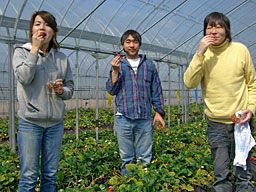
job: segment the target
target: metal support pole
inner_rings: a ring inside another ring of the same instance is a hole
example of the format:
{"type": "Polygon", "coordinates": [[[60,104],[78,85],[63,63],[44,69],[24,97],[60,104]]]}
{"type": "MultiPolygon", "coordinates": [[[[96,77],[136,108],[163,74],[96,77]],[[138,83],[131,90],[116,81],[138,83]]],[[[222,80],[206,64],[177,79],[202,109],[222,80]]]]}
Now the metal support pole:
{"type": "MultiPolygon", "coordinates": [[[[181,75],[181,86],[182,90],[181,90],[182,106],[182,123],[186,123],[187,119],[187,110],[186,101],[185,96],[186,98],[185,91],[183,80],[183,75],[181,75]]],[[[184,71],[184,67],[185,66],[181,65],[181,74],[185,74],[183,73],[184,71]]]]}
{"type": "Polygon", "coordinates": [[[78,102],[79,94],[78,90],[79,88],[79,69],[78,64],[79,54],[78,56],[79,50],[76,50],[76,66],[75,64],[76,70],[76,129],[75,131],[76,135],[76,139],[80,138],[79,137],[79,106],[78,102]]]}
{"type": "Polygon", "coordinates": [[[98,128],[99,129],[98,125],[99,123],[99,68],[98,57],[96,57],[96,63],[95,67],[96,75],[96,138],[97,142],[99,138],[99,133],[97,132],[99,132],[98,128]]]}
{"type": "Polygon", "coordinates": [[[187,114],[186,118],[189,119],[190,117],[190,113],[189,115],[190,111],[190,98],[189,89],[185,89],[186,93],[186,107],[187,105],[186,110],[186,114],[187,114]]]}
{"type": "MultiPolygon", "coordinates": [[[[180,112],[181,114],[180,109],[180,98],[178,98],[178,127],[180,124],[180,117],[181,119],[180,112]]],[[[177,94],[180,94],[180,78],[181,74],[180,76],[181,70],[179,65],[178,70],[178,87],[179,93],[177,94]]]]}
{"type": "Polygon", "coordinates": [[[96,78],[96,139],[98,142],[99,138],[99,59],[104,59],[108,57],[108,55],[104,54],[96,53],[98,52],[93,52],[92,55],[96,60],[95,64],[96,78]]]}
{"type": "Polygon", "coordinates": [[[10,148],[12,152],[15,152],[16,150],[16,134],[15,125],[15,91],[14,86],[15,88],[14,77],[14,73],[12,69],[12,65],[13,49],[13,44],[9,43],[8,45],[9,59],[9,136],[10,148]]]}
{"type": "Polygon", "coordinates": [[[170,68],[170,64],[168,64],[168,127],[170,127],[171,115],[171,101],[170,103],[171,99],[171,81],[170,68]]]}

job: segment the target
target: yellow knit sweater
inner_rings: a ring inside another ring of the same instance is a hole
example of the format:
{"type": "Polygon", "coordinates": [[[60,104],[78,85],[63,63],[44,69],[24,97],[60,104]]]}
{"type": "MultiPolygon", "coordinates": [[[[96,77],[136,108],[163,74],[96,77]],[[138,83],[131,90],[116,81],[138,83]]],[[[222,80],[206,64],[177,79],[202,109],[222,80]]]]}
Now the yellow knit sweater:
{"type": "Polygon", "coordinates": [[[240,110],[250,109],[255,114],[256,96],[256,87],[255,70],[248,50],[242,43],[224,41],[224,43],[218,46],[210,46],[207,50],[203,57],[195,54],[184,75],[184,82],[187,88],[196,88],[201,81],[202,93],[206,106],[205,113],[210,120],[228,124],[232,123],[230,116],[240,110]]]}

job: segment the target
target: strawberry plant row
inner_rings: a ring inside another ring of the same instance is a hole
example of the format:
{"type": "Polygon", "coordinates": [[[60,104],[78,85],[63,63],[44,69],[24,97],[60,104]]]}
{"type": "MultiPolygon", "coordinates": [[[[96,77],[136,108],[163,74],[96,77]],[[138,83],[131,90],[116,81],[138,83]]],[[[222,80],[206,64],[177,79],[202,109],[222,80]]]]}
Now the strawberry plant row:
{"type": "MultiPolygon", "coordinates": [[[[146,191],[150,192],[157,191],[193,191],[195,187],[200,187],[208,190],[213,180],[212,163],[210,151],[205,136],[205,129],[206,125],[204,121],[200,120],[183,126],[176,126],[162,130],[155,130],[154,135],[154,139],[153,158],[152,163],[146,166],[135,162],[127,168],[131,170],[127,176],[122,175],[119,170],[121,163],[119,156],[116,138],[112,130],[106,129],[100,131],[100,137],[97,142],[94,137],[96,133],[92,130],[88,130],[81,132],[77,141],[74,134],[65,134],[63,144],[57,180],[58,191],[127,191],[146,191]]],[[[13,191],[17,190],[19,171],[18,156],[10,152],[6,143],[2,143],[0,147],[0,160],[1,164],[0,173],[0,191],[13,191]]]]}

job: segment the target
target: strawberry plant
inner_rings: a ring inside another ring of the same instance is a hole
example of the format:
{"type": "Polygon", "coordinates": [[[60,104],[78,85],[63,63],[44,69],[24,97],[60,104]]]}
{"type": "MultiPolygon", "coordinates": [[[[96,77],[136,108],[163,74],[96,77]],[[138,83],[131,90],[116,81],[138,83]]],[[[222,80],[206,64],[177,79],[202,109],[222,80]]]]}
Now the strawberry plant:
{"type": "MultiPolygon", "coordinates": [[[[172,126],[162,130],[154,129],[153,154],[152,162],[147,165],[135,162],[126,167],[129,171],[128,175],[121,174],[119,170],[121,165],[116,137],[112,129],[113,125],[113,110],[101,109],[99,121],[99,140],[95,140],[95,110],[89,109],[79,109],[79,123],[82,127],[77,141],[73,132],[75,125],[75,110],[67,111],[65,119],[65,130],[68,130],[64,136],[62,149],[57,178],[58,191],[63,192],[96,192],[101,191],[105,192],[146,191],[144,192],[195,191],[202,188],[205,191],[210,191],[210,187],[213,181],[213,165],[210,148],[207,141],[206,134],[206,122],[200,118],[201,114],[196,118],[192,118],[188,123],[181,126],[177,125],[175,111],[178,109],[173,106],[171,119],[173,119],[172,126]]],[[[17,191],[19,175],[19,166],[18,155],[13,153],[9,150],[8,139],[8,118],[0,120],[0,124],[2,127],[0,134],[1,139],[0,148],[0,191],[17,191]]]]}

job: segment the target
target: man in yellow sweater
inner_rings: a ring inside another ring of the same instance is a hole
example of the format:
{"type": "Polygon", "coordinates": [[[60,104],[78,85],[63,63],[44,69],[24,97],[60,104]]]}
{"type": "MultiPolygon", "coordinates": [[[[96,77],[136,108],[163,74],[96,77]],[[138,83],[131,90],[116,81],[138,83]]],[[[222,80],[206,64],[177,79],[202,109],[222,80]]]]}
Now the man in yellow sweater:
{"type": "Polygon", "coordinates": [[[256,86],[255,71],[249,51],[243,44],[236,42],[232,42],[229,19],[223,14],[218,12],[214,12],[205,17],[204,24],[204,36],[199,43],[198,49],[187,69],[184,75],[184,82],[187,88],[196,88],[200,82],[204,101],[206,106],[205,113],[207,117],[208,126],[207,133],[209,143],[211,147],[214,163],[214,169],[215,181],[211,191],[222,192],[242,191],[241,192],[253,191],[253,186],[250,181],[251,177],[250,165],[247,160],[247,169],[245,170],[241,167],[234,167],[235,184],[233,185],[230,179],[231,174],[231,165],[234,158],[234,124],[231,120],[231,115],[241,110],[243,118],[239,123],[250,122],[251,127],[252,118],[255,114],[256,96],[256,86]]]}

